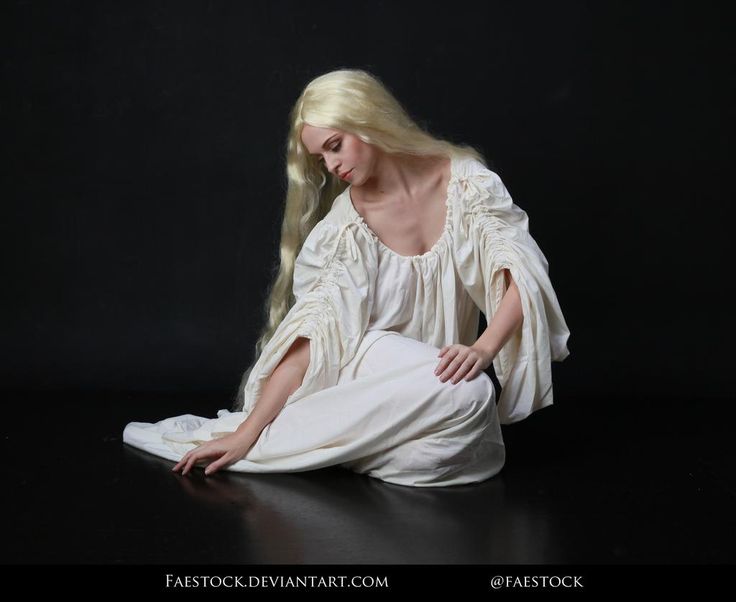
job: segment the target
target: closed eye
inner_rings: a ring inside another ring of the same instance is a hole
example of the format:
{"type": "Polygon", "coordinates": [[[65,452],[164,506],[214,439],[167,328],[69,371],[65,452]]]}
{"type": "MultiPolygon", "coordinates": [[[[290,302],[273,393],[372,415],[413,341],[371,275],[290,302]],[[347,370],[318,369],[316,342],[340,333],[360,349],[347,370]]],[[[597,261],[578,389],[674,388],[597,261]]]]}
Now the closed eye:
{"type": "MultiPolygon", "coordinates": [[[[339,140],[338,143],[329,149],[327,149],[333,152],[334,152],[339,150],[341,146],[341,140],[339,140]]],[[[319,161],[320,163],[324,163],[324,158],[322,157],[320,157],[319,161]]]]}

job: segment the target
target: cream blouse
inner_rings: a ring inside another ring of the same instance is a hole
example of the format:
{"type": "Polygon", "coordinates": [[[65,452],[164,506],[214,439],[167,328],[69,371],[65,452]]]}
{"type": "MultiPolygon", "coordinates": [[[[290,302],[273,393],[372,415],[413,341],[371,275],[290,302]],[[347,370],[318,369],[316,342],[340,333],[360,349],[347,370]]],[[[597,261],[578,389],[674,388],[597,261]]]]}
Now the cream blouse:
{"type": "Polygon", "coordinates": [[[548,275],[548,261],[528,231],[528,215],[514,203],[500,177],[473,157],[452,158],[446,203],[447,213],[443,233],[430,250],[421,255],[403,256],[388,248],[370,229],[352,204],[350,184],[334,201],[331,211],[309,232],[296,261],[293,289],[296,301],[250,371],[242,396],[245,415],[250,412],[266,379],[298,337],[310,338],[310,364],[300,387],[285,400],[288,405],[316,391],[336,385],[340,369],[351,360],[366,331],[391,330],[440,348],[453,343],[472,345],[477,339],[480,310],[490,323],[506,290],[502,269],[508,268],[519,289],[524,319],[521,327],[507,342],[492,362],[502,388],[497,407],[501,424],[518,421],[553,402],[551,361],[563,361],[569,354],[566,343],[570,334],[548,275]]]}

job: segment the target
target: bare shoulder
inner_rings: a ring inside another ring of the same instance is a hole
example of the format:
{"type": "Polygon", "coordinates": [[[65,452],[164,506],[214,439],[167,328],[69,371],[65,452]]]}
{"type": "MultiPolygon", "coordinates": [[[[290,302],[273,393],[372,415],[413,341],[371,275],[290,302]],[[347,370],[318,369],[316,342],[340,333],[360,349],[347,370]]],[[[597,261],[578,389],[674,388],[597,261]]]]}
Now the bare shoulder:
{"type": "Polygon", "coordinates": [[[427,157],[425,160],[425,168],[423,181],[425,182],[426,187],[424,196],[430,195],[434,192],[440,192],[447,188],[451,175],[451,160],[447,157],[427,157]]]}

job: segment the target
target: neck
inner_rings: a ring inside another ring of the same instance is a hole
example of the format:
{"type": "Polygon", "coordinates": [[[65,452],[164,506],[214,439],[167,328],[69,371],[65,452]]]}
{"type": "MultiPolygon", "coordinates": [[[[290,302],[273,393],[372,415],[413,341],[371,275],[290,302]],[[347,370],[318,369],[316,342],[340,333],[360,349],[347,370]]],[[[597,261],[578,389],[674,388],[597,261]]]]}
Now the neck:
{"type": "Polygon", "coordinates": [[[408,155],[396,155],[382,154],[377,159],[374,166],[374,174],[359,187],[359,193],[364,197],[368,196],[380,200],[385,197],[400,198],[414,198],[419,194],[426,175],[428,165],[432,161],[427,157],[419,157],[408,155]]]}

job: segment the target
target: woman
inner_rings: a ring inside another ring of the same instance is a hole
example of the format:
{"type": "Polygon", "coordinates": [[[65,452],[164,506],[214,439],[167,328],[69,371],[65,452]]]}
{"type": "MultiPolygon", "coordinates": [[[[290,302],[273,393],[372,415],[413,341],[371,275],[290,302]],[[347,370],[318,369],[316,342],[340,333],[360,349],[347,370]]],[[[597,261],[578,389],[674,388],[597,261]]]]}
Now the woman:
{"type": "Polygon", "coordinates": [[[281,263],[267,302],[268,321],[256,346],[256,361],[244,375],[232,411],[220,410],[214,420],[185,414],[152,424],[132,422],[125,427],[124,442],[177,462],[173,469],[187,475],[197,463],[207,463],[206,475],[221,469],[245,472],[296,472],[337,465],[393,483],[415,486],[444,486],[482,481],[501,471],[506,455],[499,424],[517,421],[552,403],[551,362],[566,358],[569,332],[548,276],[547,260],[529,233],[527,214],[514,204],[499,176],[488,169],[476,150],[437,139],[418,127],[381,82],[366,71],[343,69],[319,76],[306,86],[291,112],[287,157],[288,188],[280,249],[281,263]],[[502,388],[497,404],[492,380],[483,371],[492,364],[502,388]],[[476,341],[481,309],[489,326],[476,341]]]}

